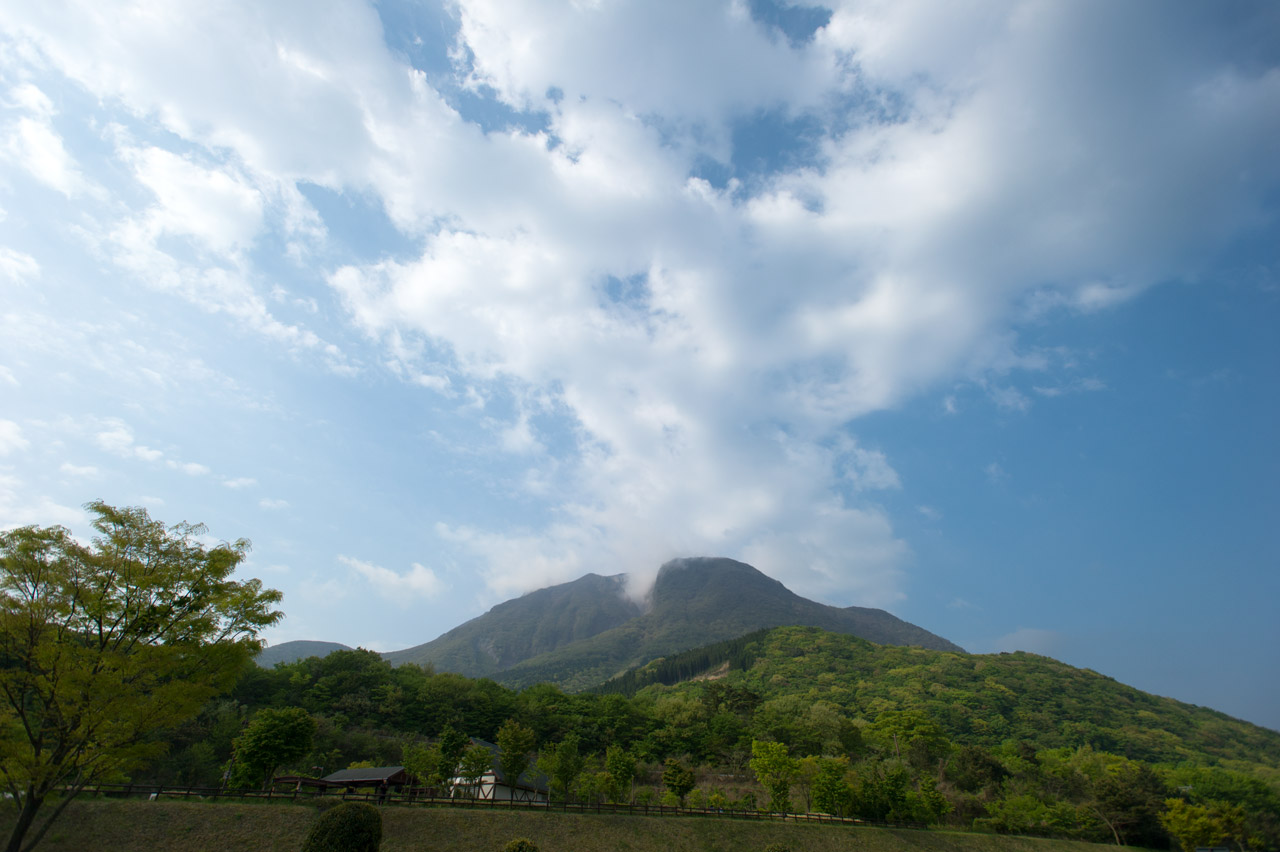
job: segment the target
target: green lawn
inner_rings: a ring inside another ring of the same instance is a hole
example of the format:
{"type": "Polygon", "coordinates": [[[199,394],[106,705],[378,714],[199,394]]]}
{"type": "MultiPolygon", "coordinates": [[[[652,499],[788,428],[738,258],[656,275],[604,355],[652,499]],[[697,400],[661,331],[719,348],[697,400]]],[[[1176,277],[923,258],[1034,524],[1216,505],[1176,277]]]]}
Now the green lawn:
{"type": "MultiPolygon", "coordinates": [[[[897,830],[835,825],[814,825],[690,817],[643,817],[469,810],[460,808],[392,807],[383,808],[384,830],[382,852],[498,852],[514,837],[529,837],[545,852],[759,852],[771,843],[783,843],[794,852],[1099,852],[1102,847],[1073,841],[1032,839],[938,831],[897,830]]],[[[86,799],[72,803],[39,846],[41,852],[296,852],[319,811],[312,805],[281,803],[245,804],[86,799]]],[[[7,812],[2,822],[7,833],[13,814],[7,812]]]]}

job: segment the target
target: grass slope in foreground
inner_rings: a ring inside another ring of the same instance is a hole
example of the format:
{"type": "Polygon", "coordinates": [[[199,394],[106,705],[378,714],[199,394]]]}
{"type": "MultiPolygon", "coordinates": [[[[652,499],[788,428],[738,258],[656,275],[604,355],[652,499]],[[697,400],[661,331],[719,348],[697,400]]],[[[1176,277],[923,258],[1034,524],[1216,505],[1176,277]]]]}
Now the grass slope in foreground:
{"type": "MultiPolygon", "coordinates": [[[[1018,852],[1103,852],[1105,847],[1083,842],[916,830],[900,830],[691,817],[643,817],[510,812],[444,808],[383,807],[383,852],[498,852],[515,837],[528,837],[544,852],[668,852],[685,849],[703,852],[759,852],[772,843],[784,844],[796,852],[1018,852]]],[[[87,799],[74,802],[38,847],[43,852],[138,852],[296,852],[319,811],[309,805],[210,803],[87,799]]],[[[7,831],[10,820],[7,812],[2,824],[7,831]]]]}

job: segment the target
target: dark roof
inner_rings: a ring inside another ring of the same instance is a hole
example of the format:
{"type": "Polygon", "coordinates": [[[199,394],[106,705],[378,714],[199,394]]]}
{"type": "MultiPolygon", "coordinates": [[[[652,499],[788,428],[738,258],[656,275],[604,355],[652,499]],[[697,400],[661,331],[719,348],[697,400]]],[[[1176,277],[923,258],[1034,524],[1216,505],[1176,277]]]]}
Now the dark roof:
{"type": "Polygon", "coordinates": [[[357,768],[342,770],[323,777],[323,781],[333,784],[392,783],[403,782],[407,776],[404,766],[388,766],[384,767],[357,768]]]}
{"type": "Polygon", "coordinates": [[[315,778],[310,776],[289,775],[275,776],[272,783],[279,784],[300,784],[305,787],[306,786],[323,787],[327,786],[324,780],[315,778]]]}

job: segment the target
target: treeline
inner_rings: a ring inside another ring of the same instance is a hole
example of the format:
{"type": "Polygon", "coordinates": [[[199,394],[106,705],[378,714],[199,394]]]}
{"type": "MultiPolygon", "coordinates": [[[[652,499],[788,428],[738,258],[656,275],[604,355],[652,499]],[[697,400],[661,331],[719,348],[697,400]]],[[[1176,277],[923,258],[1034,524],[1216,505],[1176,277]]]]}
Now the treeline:
{"type": "Polygon", "coordinates": [[[1096,675],[1030,655],[974,656],[878,646],[814,629],[778,628],[657,663],[618,692],[569,694],[546,684],[514,692],[495,683],[408,665],[393,667],[372,651],[343,651],[270,669],[248,668],[231,694],[208,705],[197,719],[164,735],[170,749],[140,780],[172,784],[248,783],[234,760],[254,742],[269,742],[274,719],[307,720],[305,741],[258,773],[323,775],[358,763],[384,766],[428,762],[437,778],[448,777],[441,755],[464,759],[466,737],[514,743],[551,779],[556,797],[819,812],[879,821],[922,822],[989,831],[1048,835],[1162,848],[1226,845],[1239,849],[1280,850],[1280,800],[1274,735],[1213,713],[1153,698],[1096,675]],[[721,670],[730,663],[723,677],[663,686],[662,679],[721,670]]]}

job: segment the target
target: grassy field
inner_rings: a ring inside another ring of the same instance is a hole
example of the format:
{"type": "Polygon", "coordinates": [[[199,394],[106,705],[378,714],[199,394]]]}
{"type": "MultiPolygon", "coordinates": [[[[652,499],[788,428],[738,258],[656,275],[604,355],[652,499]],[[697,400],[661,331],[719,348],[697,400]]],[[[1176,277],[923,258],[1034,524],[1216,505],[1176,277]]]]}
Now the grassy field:
{"type": "MultiPolygon", "coordinates": [[[[546,852],[760,852],[770,843],[786,844],[793,852],[1083,852],[1101,852],[1102,847],[1073,841],[1032,839],[936,831],[896,830],[835,825],[814,825],[685,817],[643,817],[517,812],[491,812],[449,808],[384,807],[383,852],[498,852],[514,837],[528,837],[546,852]]],[[[266,804],[212,803],[88,799],[72,803],[37,849],[46,852],[297,852],[318,811],[314,806],[283,803],[266,804]]],[[[7,835],[13,814],[7,812],[0,824],[7,835]]]]}

